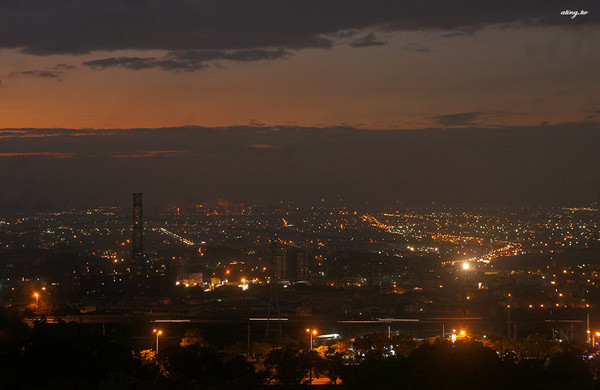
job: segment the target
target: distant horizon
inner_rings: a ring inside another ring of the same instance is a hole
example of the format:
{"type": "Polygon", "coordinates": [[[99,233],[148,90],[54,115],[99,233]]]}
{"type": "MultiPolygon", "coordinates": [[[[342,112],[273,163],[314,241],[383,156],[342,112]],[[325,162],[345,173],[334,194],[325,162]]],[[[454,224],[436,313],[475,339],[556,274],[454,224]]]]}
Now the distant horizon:
{"type": "MultiPolygon", "coordinates": [[[[600,212],[597,201],[587,205],[499,205],[477,206],[442,204],[418,205],[383,205],[379,207],[373,206],[366,202],[362,204],[345,204],[341,202],[328,201],[309,204],[298,204],[292,201],[288,202],[283,200],[272,204],[232,203],[231,207],[247,206],[253,208],[277,210],[278,208],[291,206],[305,209],[321,206],[325,209],[334,209],[339,208],[362,212],[389,213],[407,211],[429,211],[433,212],[452,211],[481,211],[485,212],[502,211],[540,211],[567,210],[575,212],[600,212]]],[[[131,205],[126,205],[124,201],[120,201],[120,204],[101,203],[79,207],[71,206],[49,210],[36,210],[8,212],[0,216],[0,220],[4,218],[25,218],[37,215],[63,213],[116,208],[127,215],[131,214],[131,205]]],[[[149,206],[152,213],[164,213],[181,207],[181,214],[185,215],[185,211],[198,206],[198,204],[182,204],[157,207],[153,205],[143,207],[146,213],[149,206]]],[[[226,201],[226,199],[203,200],[204,205],[208,204],[207,210],[221,210],[229,212],[234,216],[239,212],[230,208],[216,206],[221,201],[226,201]]]]}
{"type": "MultiPolygon", "coordinates": [[[[211,125],[193,124],[150,126],[135,126],[129,127],[115,126],[95,127],[91,126],[73,127],[54,127],[48,126],[30,127],[26,126],[18,127],[6,127],[0,128],[0,132],[25,130],[38,131],[56,131],[61,130],[74,131],[131,130],[155,130],[178,129],[205,129],[209,130],[228,129],[298,129],[331,130],[339,129],[360,131],[379,132],[443,131],[451,131],[474,130],[480,131],[507,130],[518,130],[544,128],[550,128],[558,126],[580,125],[597,125],[600,130],[600,121],[595,116],[586,119],[571,121],[551,123],[547,121],[543,121],[537,124],[521,125],[523,124],[487,125],[477,125],[466,119],[453,119],[451,124],[423,127],[410,127],[382,128],[359,126],[355,126],[342,122],[338,124],[324,125],[300,125],[288,124],[242,123],[227,125],[211,125]]],[[[456,114],[460,116],[478,113],[465,112],[456,114]]],[[[0,138],[11,138],[11,135],[0,134],[0,138]]]]}
{"type": "Polygon", "coordinates": [[[164,205],[193,202],[197,199],[225,199],[235,202],[273,203],[282,200],[313,204],[321,200],[342,199],[349,204],[364,204],[391,207],[399,202],[407,206],[424,206],[433,203],[460,206],[584,206],[600,201],[600,177],[597,169],[600,165],[600,121],[524,127],[484,128],[471,127],[413,130],[366,130],[347,127],[291,127],[241,126],[211,128],[197,127],[103,130],[67,129],[33,129],[1,130],[0,159],[3,164],[0,180],[8,184],[0,194],[0,210],[4,212],[24,210],[45,210],[66,206],[72,202],[79,205],[105,199],[118,200],[116,193],[127,194],[136,191],[155,194],[156,204],[164,205]]]}

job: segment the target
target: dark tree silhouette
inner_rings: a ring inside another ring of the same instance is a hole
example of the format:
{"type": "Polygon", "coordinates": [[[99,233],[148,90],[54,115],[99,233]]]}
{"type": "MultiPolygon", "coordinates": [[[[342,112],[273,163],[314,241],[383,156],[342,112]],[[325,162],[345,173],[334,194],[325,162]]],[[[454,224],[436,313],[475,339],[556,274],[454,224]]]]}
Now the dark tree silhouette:
{"type": "Polygon", "coordinates": [[[313,365],[316,354],[314,351],[306,351],[297,346],[291,345],[280,348],[273,349],[268,355],[265,361],[266,365],[271,372],[270,378],[278,383],[285,385],[298,385],[306,382],[309,375],[309,371],[313,365]]]}

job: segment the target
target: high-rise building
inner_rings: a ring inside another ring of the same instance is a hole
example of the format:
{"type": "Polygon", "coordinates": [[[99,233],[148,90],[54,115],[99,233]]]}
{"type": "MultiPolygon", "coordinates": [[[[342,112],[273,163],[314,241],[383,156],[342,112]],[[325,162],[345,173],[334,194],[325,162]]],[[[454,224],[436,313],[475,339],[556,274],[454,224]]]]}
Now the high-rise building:
{"type": "Polygon", "coordinates": [[[271,257],[272,281],[276,283],[280,280],[285,279],[287,275],[287,266],[286,259],[285,250],[280,244],[280,242],[276,235],[277,234],[273,234],[271,241],[271,257]]]}
{"type": "Polygon", "coordinates": [[[297,281],[308,281],[310,278],[310,273],[311,257],[309,251],[305,250],[299,250],[296,254],[296,270],[297,272],[295,276],[297,281]]]}

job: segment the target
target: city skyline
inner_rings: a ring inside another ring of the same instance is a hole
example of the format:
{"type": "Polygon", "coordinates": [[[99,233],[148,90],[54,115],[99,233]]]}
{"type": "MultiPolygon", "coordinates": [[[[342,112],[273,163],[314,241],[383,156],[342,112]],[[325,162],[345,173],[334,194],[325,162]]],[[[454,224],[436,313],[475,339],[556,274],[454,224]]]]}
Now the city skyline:
{"type": "Polygon", "coordinates": [[[7,388],[105,389],[110,388],[283,388],[324,384],[341,388],[530,389],[598,388],[600,375],[600,76],[600,12],[592,1],[292,0],[19,0],[0,2],[0,354],[0,377],[7,388]]]}

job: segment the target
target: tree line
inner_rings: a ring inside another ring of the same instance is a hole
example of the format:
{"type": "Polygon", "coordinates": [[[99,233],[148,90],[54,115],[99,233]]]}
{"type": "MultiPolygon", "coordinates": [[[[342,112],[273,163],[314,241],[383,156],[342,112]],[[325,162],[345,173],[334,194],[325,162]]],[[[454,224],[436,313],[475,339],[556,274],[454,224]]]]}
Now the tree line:
{"type": "Polygon", "coordinates": [[[500,336],[477,340],[465,337],[453,343],[440,337],[419,342],[406,334],[389,338],[384,334],[374,334],[309,350],[306,346],[291,342],[277,346],[260,343],[250,346],[234,345],[219,349],[210,345],[197,329],[190,329],[180,341],[162,350],[159,357],[151,350],[136,350],[127,338],[108,337],[86,326],[74,323],[26,325],[19,317],[3,309],[0,313],[0,372],[3,388],[28,389],[80,389],[84,390],[127,389],[202,389],[296,387],[307,385],[316,377],[328,378],[331,387],[357,389],[593,389],[599,389],[600,359],[583,345],[553,342],[542,335],[531,335],[524,339],[510,342],[500,336]]]}

